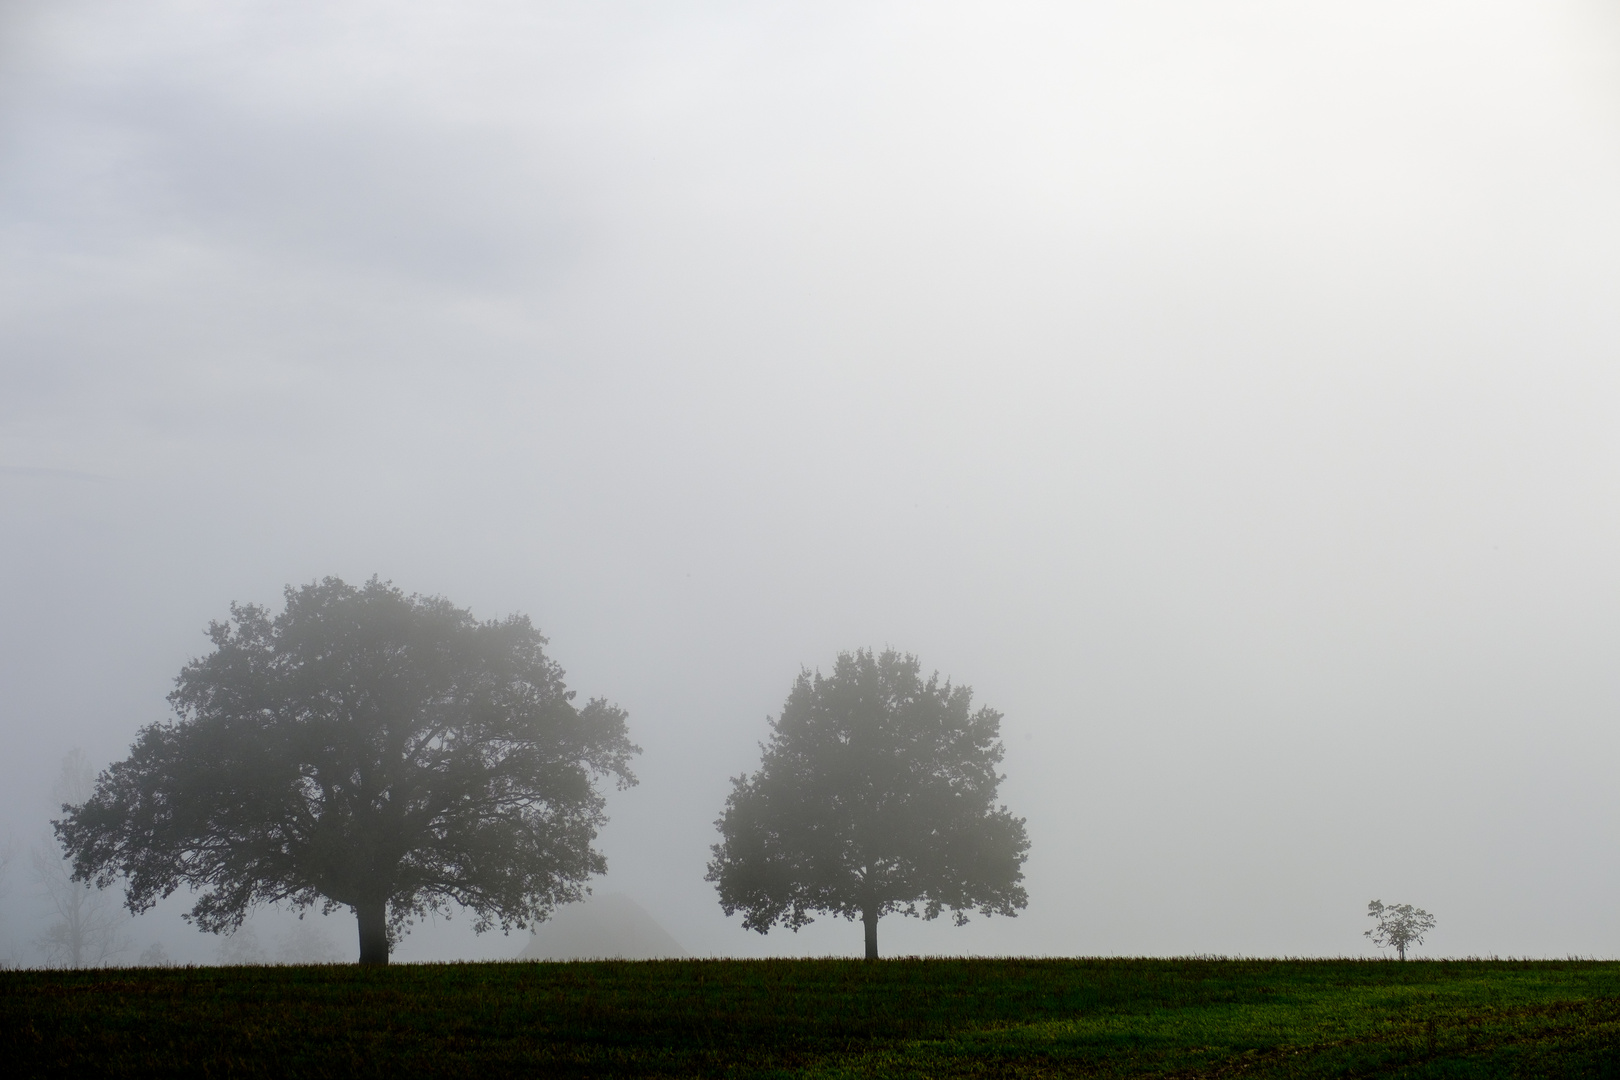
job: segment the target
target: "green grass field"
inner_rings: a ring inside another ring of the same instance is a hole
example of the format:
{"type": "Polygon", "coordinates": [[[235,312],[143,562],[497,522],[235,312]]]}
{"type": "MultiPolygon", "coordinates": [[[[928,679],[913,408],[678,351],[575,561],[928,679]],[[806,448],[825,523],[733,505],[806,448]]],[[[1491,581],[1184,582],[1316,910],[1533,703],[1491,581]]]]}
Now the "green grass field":
{"type": "Polygon", "coordinates": [[[11,1075],[380,1076],[783,1076],[982,1077],[994,1076],[1495,1077],[1620,1077],[1620,963],[1573,961],[903,960],[872,963],[838,960],[698,961],[416,966],[0,972],[0,1057],[11,1075]]]}

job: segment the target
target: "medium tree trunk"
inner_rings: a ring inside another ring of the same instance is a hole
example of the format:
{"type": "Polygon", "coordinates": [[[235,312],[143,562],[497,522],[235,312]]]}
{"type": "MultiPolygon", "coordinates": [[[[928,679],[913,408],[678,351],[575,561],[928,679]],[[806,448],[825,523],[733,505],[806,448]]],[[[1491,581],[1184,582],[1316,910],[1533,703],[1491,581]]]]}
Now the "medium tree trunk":
{"type": "Polygon", "coordinates": [[[863,909],[863,918],[865,942],[865,960],[878,960],[877,931],[879,915],[878,909],[874,906],[869,906],[863,909]]]}
{"type": "Polygon", "coordinates": [[[386,965],[389,961],[389,948],[386,917],[386,899],[360,903],[355,906],[358,921],[360,954],[359,963],[363,965],[386,965]]]}
{"type": "Polygon", "coordinates": [[[1399,960],[1403,961],[1407,958],[1405,956],[1406,946],[1404,942],[1399,942],[1397,946],[1399,960]]]}

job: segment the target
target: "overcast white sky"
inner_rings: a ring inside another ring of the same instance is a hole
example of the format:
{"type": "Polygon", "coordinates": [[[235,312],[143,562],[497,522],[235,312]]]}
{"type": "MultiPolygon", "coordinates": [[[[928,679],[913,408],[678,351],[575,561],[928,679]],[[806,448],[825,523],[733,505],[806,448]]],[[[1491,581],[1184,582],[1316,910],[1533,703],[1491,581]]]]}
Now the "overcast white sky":
{"type": "MultiPolygon", "coordinates": [[[[838,921],[761,939],[724,917],[702,875],[717,813],[797,673],[858,645],[902,647],[1006,713],[1005,801],[1029,820],[1028,911],[1017,920],[883,924],[885,952],[1364,954],[1367,900],[1413,901],[1439,916],[1429,954],[1620,955],[1620,26],[1620,6],[1598,0],[1083,0],[1066,3],[200,3],[0,0],[0,730],[0,819],[27,841],[44,827],[55,764],[76,744],[102,765],[122,755],[231,600],[277,603],[284,583],[376,574],[493,617],[523,610],[548,632],[574,687],[629,709],[643,785],[610,801],[608,889],[637,899],[693,954],[858,953],[859,926],[838,921]]],[[[401,957],[512,955],[522,943],[430,927],[401,957]]],[[[30,891],[20,877],[0,905],[0,953],[27,959],[30,891]]],[[[137,937],[200,950],[168,911],[144,920],[137,937]]]]}

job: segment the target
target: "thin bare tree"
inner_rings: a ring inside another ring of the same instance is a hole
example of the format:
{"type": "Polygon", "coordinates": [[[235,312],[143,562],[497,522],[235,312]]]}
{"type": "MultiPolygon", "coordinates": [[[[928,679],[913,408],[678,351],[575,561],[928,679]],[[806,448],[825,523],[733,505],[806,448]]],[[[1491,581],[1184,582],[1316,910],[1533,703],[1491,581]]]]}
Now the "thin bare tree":
{"type": "MultiPolygon", "coordinates": [[[[7,832],[0,840],[0,899],[5,899],[10,893],[10,869],[16,858],[19,848],[14,836],[7,832]]],[[[11,967],[14,961],[12,956],[8,953],[0,956],[0,969],[11,967]]],[[[0,925],[6,925],[3,921],[0,925]]]]}
{"type": "MultiPolygon", "coordinates": [[[[109,966],[129,950],[128,925],[130,921],[117,888],[104,889],[73,879],[73,865],[56,844],[47,840],[31,846],[30,858],[35,880],[51,909],[51,920],[36,941],[49,966],[78,968],[109,966]]],[[[51,793],[59,804],[80,804],[93,792],[95,775],[82,749],[75,748],[64,759],[51,793]]]]}

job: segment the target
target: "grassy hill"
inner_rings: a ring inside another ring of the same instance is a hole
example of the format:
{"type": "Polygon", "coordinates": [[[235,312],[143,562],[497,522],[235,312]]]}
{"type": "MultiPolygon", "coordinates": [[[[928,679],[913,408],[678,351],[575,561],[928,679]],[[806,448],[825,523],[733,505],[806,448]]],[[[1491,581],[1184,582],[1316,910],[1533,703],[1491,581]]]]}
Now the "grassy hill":
{"type": "Polygon", "coordinates": [[[845,960],[681,961],[204,969],[0,972],[0,1057],[12,1075],[409,1076],[777,1076],[988,1077],[994,1076],[1495,1077],[1620,1076],[1620,962],[901,959],[870,964],[845,960]]]}

